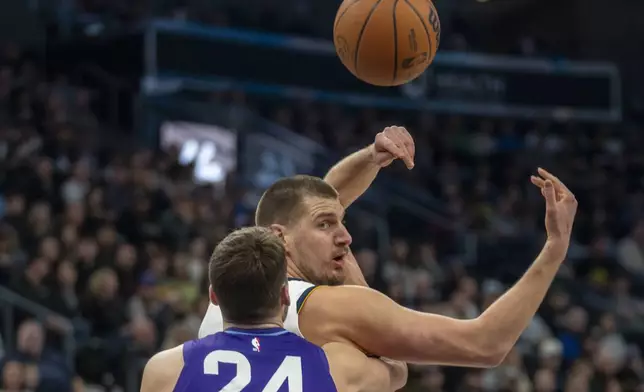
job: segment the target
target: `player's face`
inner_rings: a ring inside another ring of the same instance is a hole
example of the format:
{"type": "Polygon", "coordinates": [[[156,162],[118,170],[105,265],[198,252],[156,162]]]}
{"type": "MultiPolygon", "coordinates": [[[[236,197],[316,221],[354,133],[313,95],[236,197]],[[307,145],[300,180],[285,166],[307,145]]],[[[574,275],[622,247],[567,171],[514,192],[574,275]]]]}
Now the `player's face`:
{"type": "Polygon", "coordinates": [[[352,239],[342,221],[345,211],[338,199],[312,197],[304,199],[304,212],[299,220],[286,230],[284,237],[289,259],[310,282],[316,284],[338,285],[343,283],[345,279],[345,264],[347,260],[347,256],[352,239]]]}

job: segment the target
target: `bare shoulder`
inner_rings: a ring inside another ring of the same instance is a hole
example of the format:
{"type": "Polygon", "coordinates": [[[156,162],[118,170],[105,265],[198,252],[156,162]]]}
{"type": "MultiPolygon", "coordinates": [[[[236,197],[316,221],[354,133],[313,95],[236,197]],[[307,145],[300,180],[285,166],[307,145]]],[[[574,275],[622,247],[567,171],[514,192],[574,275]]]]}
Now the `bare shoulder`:
{"type": "Polygon", "coordinates": [[[154,355],[148,362],[145,367],[141,387],[141,392],[171,392],[174,388],[184,364],[183,357],[183,345],[162,351],[154,355]]]}
{"type": "Polygon", "coordinates": [[[309,293],[300,313],[301,314],[308,309],[313,309],[317,312],[345,312],[346,308],[336,306],[341,303],[349,308],[358,307],[365,305],[362,301],[382,295],[382,294],[370,288],[356,285],[343,285],[341,286],[318,286],[309,293]]]}
{"type": "Polygon", "coordinates": [[[386,309],[382,304],[386,304],[391,301],[384,295],[370,288],[359,286],[343,285],[345,286],[321,286],[311,292],[299,313],[299,324],[302,334],[310,341],[319,346],[332,342],[354,343],[347,333],[346,328],[354,329],[360,328],[360,325],[370,321],[368,315],[386,309]]]}

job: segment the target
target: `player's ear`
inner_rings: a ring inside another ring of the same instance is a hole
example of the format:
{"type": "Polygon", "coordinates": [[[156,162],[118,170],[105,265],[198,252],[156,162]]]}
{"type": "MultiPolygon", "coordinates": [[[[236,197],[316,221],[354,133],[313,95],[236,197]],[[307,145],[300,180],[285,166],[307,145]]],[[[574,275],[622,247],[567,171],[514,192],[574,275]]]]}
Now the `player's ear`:
{"type": "Polygon", "coordinates": [[[273,224],[269,226],[271,230],[274,234],[278,236],[284,245],[287,256],[290,256],[291,246],[287,232],[286,226],[279,224],[273,224]]]}
{"type": "Polygon", "coordinates": [[[269,227],[273,233],[277,236],[283,241],[285,236],[286,228],[284,225],[278,224],[271,224],[269,227]]]}
{"type": "Polygon", "coordinates": [[[290,298],[290,296],[288,288],[288,284],[284,284],[286,285],[282,286],[281,293],[281,304],[287,307],[289,307],[291,303],[290,298]]]}
{"type": "Polygon", "coordinates": [[[210,285],[209,288],[209,298],[211,303],[215,305],[218,305],[217,299],[213,290],[212,285],[210,285]]]}

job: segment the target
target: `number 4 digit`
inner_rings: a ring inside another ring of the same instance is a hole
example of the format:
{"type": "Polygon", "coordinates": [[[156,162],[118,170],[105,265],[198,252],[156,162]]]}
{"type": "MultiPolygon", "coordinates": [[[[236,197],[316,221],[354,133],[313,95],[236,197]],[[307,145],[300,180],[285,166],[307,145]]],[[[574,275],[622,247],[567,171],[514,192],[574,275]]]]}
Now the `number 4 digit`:
{"type": "Polygon", "coordinates": [[[263,392],[277,392],[286,380],[287,382],[289,392],[302,392],[303,388],[302,376],[301,357],[287,356],[277,370],[273,375],[263,390],[263,392]]]}

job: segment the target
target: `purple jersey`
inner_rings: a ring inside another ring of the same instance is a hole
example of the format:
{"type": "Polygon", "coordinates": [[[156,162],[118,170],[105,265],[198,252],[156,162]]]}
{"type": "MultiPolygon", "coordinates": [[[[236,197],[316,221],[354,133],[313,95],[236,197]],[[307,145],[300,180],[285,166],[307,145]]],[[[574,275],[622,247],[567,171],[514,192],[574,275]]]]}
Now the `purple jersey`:
{"type": "Polygon", "coordinates": [[[244,329],[230,328],[222,332],[185,343],[183,347],[184,366],[174,390],[180,392],[337,392],[336,388],[330,374],[327,359],[322,349],[300,337],[281,328],[263,329],[244,329]]]}

